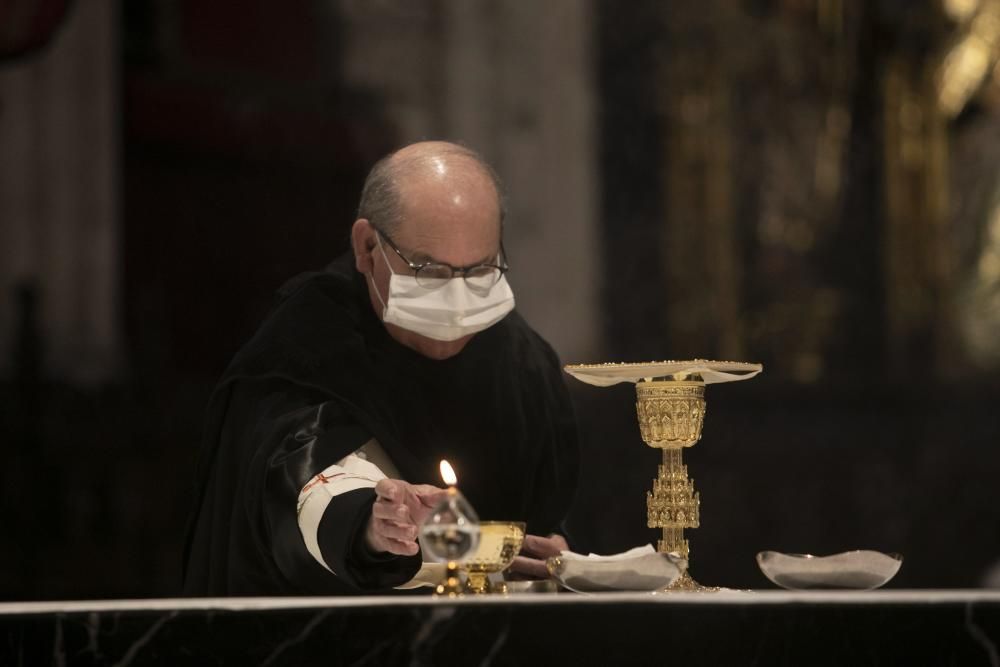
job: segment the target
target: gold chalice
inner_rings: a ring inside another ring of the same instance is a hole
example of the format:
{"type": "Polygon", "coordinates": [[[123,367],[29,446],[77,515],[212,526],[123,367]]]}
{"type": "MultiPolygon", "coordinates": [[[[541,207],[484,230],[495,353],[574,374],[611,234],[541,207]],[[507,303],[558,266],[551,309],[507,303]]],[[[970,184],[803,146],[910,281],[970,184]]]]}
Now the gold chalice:
{"type": "MultiPolygon", "coordinates": [[[[661,529],[663,535],[656,546],[659,553],[675,553],[684,559],[689,560],[689,546],[683,530],[698,527],[700,522],[700,498],[682,460],[682,450],[700,441],[706,407],[704,395],[706,384],[749,379],[763,371],[760,364],[698,360],[637,363],[572,365],[564,367],[566,371],[581,381],[598,386],[608,386],[622,382],[632,382],[636,385],[637,399],[636,407],[641,437],[648,446],[661,449],[663,458],[651,491],[647,493],[647,527],[661,529]]],[[[700,585],[686,572],[667,587],[666,591],[695,591],[718,590],[700,585]]]]}
{"type": "Polygon", "coordinates": [[[524,522],[485,521],[479,523],[480,535],[477,549],[459,564],[460,569],[465,570],[467,574],[465,590],[473,594],[508,593],[506,583],[491,584],[489,574],[501,572],[508,568],[520,551],[524,539],[526,526],[524,522]]]}

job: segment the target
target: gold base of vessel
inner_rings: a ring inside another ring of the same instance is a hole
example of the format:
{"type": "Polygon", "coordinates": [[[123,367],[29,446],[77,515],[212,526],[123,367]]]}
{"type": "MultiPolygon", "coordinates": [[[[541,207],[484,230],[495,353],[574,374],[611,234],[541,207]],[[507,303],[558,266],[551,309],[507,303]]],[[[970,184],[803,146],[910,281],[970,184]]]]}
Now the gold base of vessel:
{"type": "Polygon", "coordinates": [[[476,551],[460,566],[468,573],[464,589],[466,593],[475,595],[492,594],[506,595],[509,589],[503,581],[490,582],[489,574],[500,573],[507,569],[520,551],[525,536],[526,524],[522,522],[496,521],[485,521],[479,523],[480,539],[476,551]]]}
{"type": "Polygon", "coordinates": [[[442,580],[436,587],[434,593],[434,597],[444,597],[453,598],[464,597],[462,581],[459,576],[458,565],[455,561],[448,561],[445,577],[442,580]]]}
{"type": "Polygon", "coordinates": [[[691,577],[689,573],[685,572],[684,574],[669,585],[659,591],[661,593],[679,593],[683,592],[710,593],[720,592],[727,589],[718,587],[706,586],[699,583],[691,577]]]}

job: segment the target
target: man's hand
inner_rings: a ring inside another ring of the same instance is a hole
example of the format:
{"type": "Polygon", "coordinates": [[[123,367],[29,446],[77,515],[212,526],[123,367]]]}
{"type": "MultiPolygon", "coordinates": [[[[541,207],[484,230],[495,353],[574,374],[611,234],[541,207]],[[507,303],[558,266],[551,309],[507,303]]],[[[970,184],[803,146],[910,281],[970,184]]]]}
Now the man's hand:
{"type": "Polygon", "coordinates": [[[419,526],[430,513],[434,506],[444,498],[447,491],[430,485],[413,485],[401,480],[383,479],[378,482],[375,487],[377,498],[372,508],[372,514],[365,529],[365,544],[374,552],[387,552],[398,555],[409,556],[415,555],[420,550],[417,541],[419,526]]]}
{"type": "Polygon", "coordinates": [[[548,537],[544,537],[532,535],[526,535],[521,550],[521,554],[515,558],[510,568],[511,572],[528,578],[545,579],[550,577],[545,562],[547,558],[557,555],[562,551],[570,549],[563,535],[553,534],[548,537]]]}

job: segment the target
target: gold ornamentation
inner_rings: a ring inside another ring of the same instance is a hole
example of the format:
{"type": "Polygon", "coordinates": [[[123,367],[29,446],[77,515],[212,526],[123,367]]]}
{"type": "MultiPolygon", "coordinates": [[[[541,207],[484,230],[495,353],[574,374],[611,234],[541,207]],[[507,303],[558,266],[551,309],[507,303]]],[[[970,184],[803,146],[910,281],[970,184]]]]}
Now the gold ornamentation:
{"type": "Polygon", "coordinates": [[[614,368],[625,368],[646,366],[660,364],[678,364],[683,363],[698,364],[727,365],[743,366],[752,365],[745,362],[714,360],[697,358],[688,360],[663,360],[644,362],[607,362],[591,364],[573,364],[567,365],[568,369],[590,370],[613,367],[614,368]]]}
{"type": "MultiPolygon", "coordinates": [[[[565,368],[571,375],[583,371],[597,371],[596,375],[622,380],[618,369],[638,369],[645,371],[656,364],[682,364],[686,367],[657,377],[638,380],[625,378],[635,382],[637,396],[636,409],[641,436],[648,446],[663,449],[663,462],[659,467],[652,491],[647,492],[647,523],[650,528],[660,528],[663,534],[656,547],[659,553],[673,552],[689,560],[689,546],[683,530],[700,527],[700,498],[682,460],[683,449],[695,445],[701,438],[706,406],[704,395],[706,381],[728,381],[751,378],[763,370],[761,365],[738,362],[716,362],[698,359],[689,362],[611,363],[570,365],[565,368]],[[704,377],[700,373],[717,372],[723,379],[704,377]],[[742,378],[724,372],[735,371],[751,373],[742,378]]],[[[721,589],[702,586],[686,572],[663,591],[716,591],[721,589]]],[[[550,561],[548,568],[560,567],[560,561],[550,561]]],[[[576,376],[587,383],[592,379],[576,376]]]]}
{"type": "Polygon", "coordinates": [[[654,381],[636,383],[637,401],[636,405],[641,436],[650,447],[668,449],[692,446],[700,439],[705,411],[704,384],[699,381],[654,381]]]}
{"type": "Polygon", "coordinates": [[[695,492],[693,482],[688,478],[686,466],[681,463],[681,449],[663,449],[663,464],[659,466],[659,475],[653,483],[653,491],[647,493],[647,514],[649,528],[662,528],[662,539],[658,542],[657,551],[664,553],[675,552],[685,559],[689,556],[688,542],[683,536],[683,529],[688,528],[696,528],[700,526],[699,494],[695,492]]]}
{"type": "Polygon", "coordinates": [[[520,550],[524,539],[526,525],[522,522],[487,521],[479,523],[480,537],[477,550],[459,566],[468,573],[465,590],[472,594],[507,593],[507,587],[503,582],[491,583],[488,574],[501,572],[509,567],[520,550]]]}
{"type": "Polygon", "coordinates": [[[459,576],[458,563],[455,561],[447,561],[445,577],[436,585],[434,596],[453,598],[463,597],[462,583],[459,576]]]}
{"type": "Polygon", "coordinates": [[[637,412],[641,436],[646,444],[663,450],[663,462],[659,467],[652,491],[647,493],[647,515],[648,527],[662,529],[662,539],[658,541],[657,551],[662,553],[675,552],[685,559],[689,558],[689,545],[683,533],[685,528],[698,528],[700,521],[700,499],[682,461],[682,448],[693,446],[700,439],[705,412],[704,384],[697,381],[654,381],[637,383],[637,412]]]}

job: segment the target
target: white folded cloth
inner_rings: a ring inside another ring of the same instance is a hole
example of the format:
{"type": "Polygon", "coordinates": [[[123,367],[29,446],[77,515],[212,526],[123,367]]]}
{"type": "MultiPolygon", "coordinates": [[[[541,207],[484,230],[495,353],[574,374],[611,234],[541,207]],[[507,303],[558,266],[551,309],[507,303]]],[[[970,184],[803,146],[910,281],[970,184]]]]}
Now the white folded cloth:
{"type": "Polygon", "coordinates": [[[655,553],[655,548],[650,544],[633,548],[621,553],[608,555],[601,555],[592,553],[585,555],[576,553],[569,551],[561,551],[561,557],[565,560],[609,561],[617,561],[626,560],[648,554],[655,553]]]}

